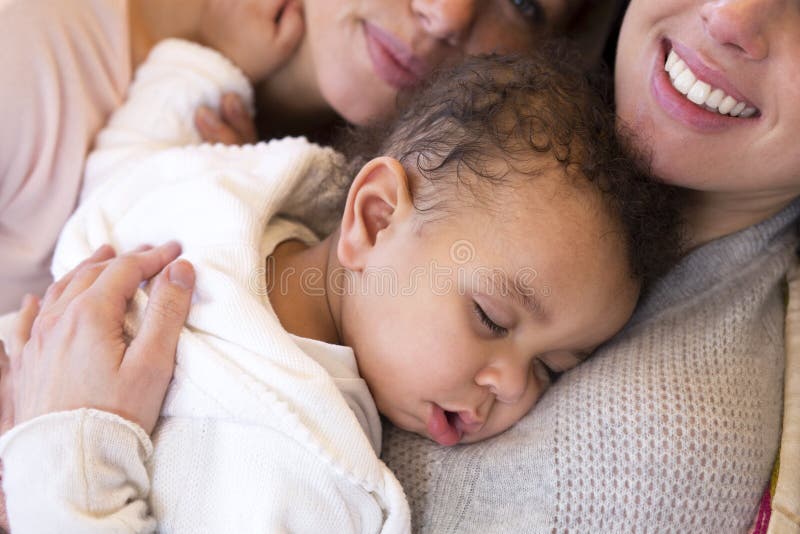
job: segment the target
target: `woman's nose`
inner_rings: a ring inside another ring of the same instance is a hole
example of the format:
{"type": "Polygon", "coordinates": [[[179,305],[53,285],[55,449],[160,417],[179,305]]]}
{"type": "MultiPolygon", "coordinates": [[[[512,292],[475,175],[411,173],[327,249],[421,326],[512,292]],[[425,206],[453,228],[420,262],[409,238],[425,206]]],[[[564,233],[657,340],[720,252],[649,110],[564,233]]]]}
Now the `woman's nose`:
{"type": "Polygon", "coordinates": [[[476,383],[481,386],[488,387],[492,394],[494,394],[498,401],[511,404],[519,401],[522,397],[527,389],[530,375],[530,368],[528,364],[523,365],[509,361],[495,363],[480,370],[475,379],[476,383]]]}
{"type": "Polygon", "coordinates": [[[785,0],[718,0],[705,3],[701,9],[701,16],[705,29],[709,36],[720,44],[729,48],[749,59],[756,60],[761,60],[767,57],[769,53],[769,28],[780,15],[785,5],[785,0]]]}
{"type": "Polygon", "coordinates": [[[481,0],[412,0],[412,10],[426,32],[436,38],[454,46],[461,44],[465,39],[474,22],[476,9],[476,2],[481,0]]]}

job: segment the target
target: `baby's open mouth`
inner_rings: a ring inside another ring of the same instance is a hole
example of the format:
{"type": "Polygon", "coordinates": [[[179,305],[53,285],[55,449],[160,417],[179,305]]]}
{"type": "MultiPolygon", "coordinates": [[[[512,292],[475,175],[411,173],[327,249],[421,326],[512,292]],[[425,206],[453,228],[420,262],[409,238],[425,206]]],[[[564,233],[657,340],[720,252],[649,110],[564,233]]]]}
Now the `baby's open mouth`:
{"type": "Polygon", "coordinates": [[[432,439],[441,445],[446,446],[451,446],[457,444],[462,438],[463,432],[457,423],[459,416],[456,412],[446,411],[437,404],[433,404],[433,407],[427,423],[427,431],[432,439]]]}

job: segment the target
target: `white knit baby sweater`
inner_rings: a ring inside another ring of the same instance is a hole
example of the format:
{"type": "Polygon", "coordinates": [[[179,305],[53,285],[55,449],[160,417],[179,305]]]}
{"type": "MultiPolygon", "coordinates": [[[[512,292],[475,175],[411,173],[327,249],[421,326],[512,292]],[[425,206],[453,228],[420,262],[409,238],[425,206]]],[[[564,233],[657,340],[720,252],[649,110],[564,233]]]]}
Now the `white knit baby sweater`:
{"type": "MultiPolygon", "coordinates": [[[[39,532],[207,532],[211,533],[284,532],[406,532],[409,528],[409,510],[399,483],[378,457],[357,418],[325,369],[301,350],[273,313],[265,292],[264,227],[279,212],[302,212],[325,218],[329,212],[309,212],[306,202],[323,183],[337,177],[337,154],[298,138],[245,147],[185,146],[199,141],[192,125],[192,114],[199,104],[216,105],[223,91],[235,91],[250,99],[248,82],[232,64],[211,50],[178,40],[161,43],[138,73],[127,102],[112,118],[87,166],[86,185],[93,189],[61,234],[54,261],[54,276],[58,278],[104,242],[124,251],[145,242],[180,241],[197,274],[193,304],[178,346],[176,370],[152,442],[137,426],[109,413],[87,410],[49,414],[16,427],[0,440],[9,518],[14,533],[39,532]]],[[[136,331],[147,301],[146,290],[139,290],[127,319],[129,331],[136,331]]],[[[330,206],[323,195],[316,198],[319,206],[330,206]]]]}
{"type": "Polygon", "coordinates": [[[775,459],[780,435],[784,357],[784,275],[795,259],[797,217],[800,212],[800,200],[765,222],[707,244],[688,255],[644,298],[626,329],[583,364],[560,379],[521,422],[497,438],[467,447],[444,448],[395,428],[385,429],[383,457],[402,482],[412,505],[414,530],[427,533],[562,533],[741,533],[749,531],[775,459]]]}

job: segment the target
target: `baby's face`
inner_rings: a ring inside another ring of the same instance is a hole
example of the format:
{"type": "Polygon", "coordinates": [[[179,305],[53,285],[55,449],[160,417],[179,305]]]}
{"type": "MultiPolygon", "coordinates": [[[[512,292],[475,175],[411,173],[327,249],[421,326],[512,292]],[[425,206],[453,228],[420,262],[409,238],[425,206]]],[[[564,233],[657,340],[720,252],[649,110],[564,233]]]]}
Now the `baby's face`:
{"type": "Polygon", "coordinates": [[[526,414],[552,382],[550,375],[575,367],[597,347],[621,329],[633,311],[640,287],[631,278],[617,224],[608,217],[596,191],[579,190],[545,174],[524,185],[494,188],[491,206],[464,206],[440,220],[419,226],[420,219],[388,227],[377,239],[375,256],[359,278],[359,288],[344,305],[345,343],[354,348],[360,372],[368,384],[380,411],[399,427],[424,435],[443,445],[474,442],[503,432],[526,414]]]}

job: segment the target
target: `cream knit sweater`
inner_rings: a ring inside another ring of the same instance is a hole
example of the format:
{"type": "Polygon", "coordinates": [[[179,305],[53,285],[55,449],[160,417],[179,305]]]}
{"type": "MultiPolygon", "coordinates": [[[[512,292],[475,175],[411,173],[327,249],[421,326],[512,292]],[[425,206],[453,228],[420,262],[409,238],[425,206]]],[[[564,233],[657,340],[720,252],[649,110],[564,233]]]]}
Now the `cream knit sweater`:
{"type": "MultiPolygon", "coordinates": [[[[174,237],[183,243],[184,255],[196,266],[197,280],[191,312],[179,342],[176,372],[151,441],[139,427],[114,415],[89,409],[49,414],[15,428],[0,439],[9,519],[14,533],[150,532],[157,527],[160,532],[373,532],[400,533],[409,531],[409,510],[399,483],[378,457],[357,418],[327,371],[299,348],[271,310],[264,288],[264,228],[276,213],[309,211],[323,219],[327,211],[314,211],[308,199],[337,174],[336,153],[296,138],[245,147],[187,146],[198,141],[192,125],[193,112],[199,104],[216,105],[223,91],[236,91],[249,99],[251,90],[241,72],[217,53],[180,40],[160,43],[137,74],[127,103],[113,116],[87,166],[86,183],[93,190],[64,229],[55,253],[54,274],[58,278],[103,242],[124,250],[145,242],[158,243],[174,237]]],[[[147,301],[146,290],[138,291],[128,318],[127,329],[135,333],[147,301]]],[[[317,206],[330,207],[339,195],[316,196],[317,206]]]]}
{"type": "Polygon", "coordinates": [[[799,200],[768,221],[710,243],[691,253],[653,289],[624,331],[598,351],[592,359],[561,378],[524,420],[498,438],[467,447],[444,448],[393,428],[385,430],[383,458],[402,482],[412,505],[413,523],[419,531],[439,534],[472,532],[733,533],[749,531],[775,459],[780,436],[784,358],[784,276],[795,259],[797,217],[800,213],[799,200]]]}

